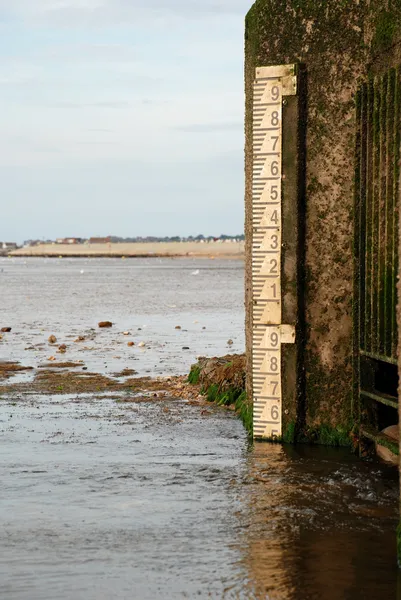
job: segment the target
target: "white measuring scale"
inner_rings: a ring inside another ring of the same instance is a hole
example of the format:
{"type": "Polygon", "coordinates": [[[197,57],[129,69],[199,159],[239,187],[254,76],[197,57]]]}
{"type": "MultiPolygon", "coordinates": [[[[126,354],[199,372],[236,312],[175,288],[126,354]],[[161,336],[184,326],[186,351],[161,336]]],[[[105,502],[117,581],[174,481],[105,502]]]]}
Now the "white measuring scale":
{"type": "Polygon", "coordinates": [[[254,438],[280,439],[282,432],[282,391],[281,368],[281,344],[295,342],[295,332],[294,327],[282,324],[281,256],[282,238],[282,181],[283,99],[285,95],[294,95],[296,91],[296,78],[294,74],[294,65],[263,67],[256,69],[256,77],[253,90],[253,169],[252,192],[252,262],[253,336],[252,340],[253,370],[253,422],[254,438]]]}

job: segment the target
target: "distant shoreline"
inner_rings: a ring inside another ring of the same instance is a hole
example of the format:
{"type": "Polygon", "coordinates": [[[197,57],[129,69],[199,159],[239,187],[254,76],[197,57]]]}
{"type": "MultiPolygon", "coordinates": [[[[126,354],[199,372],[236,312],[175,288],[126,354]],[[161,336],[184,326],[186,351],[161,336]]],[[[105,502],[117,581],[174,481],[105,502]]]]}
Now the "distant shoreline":
{"type": "Polygon", "coordinates": [[[211,242],[207,243],[189,242],[166,242],[144,243],[121,243],[99,244],[44,244],[23,248],[8,252],[8,256],[15,257],[32,257],[55,258],[63,257],[90,258],[105,258],[109,257],[116,258],[195,258],[244,259],[244,241],[240,242],[211,242]]]}

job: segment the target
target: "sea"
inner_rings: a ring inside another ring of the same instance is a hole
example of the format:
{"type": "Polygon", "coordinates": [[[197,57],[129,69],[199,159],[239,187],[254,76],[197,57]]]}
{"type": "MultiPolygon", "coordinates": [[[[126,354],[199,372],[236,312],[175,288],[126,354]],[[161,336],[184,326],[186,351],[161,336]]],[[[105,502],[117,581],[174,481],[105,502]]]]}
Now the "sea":
{"type": "MultiPolygon", "coordinates": [[[[398,520],[398,470],[374,461],[365,463],[346,449],[252,443],[234,412],[216,406],[198,407],[183,399],[123,404],[105,393],[90,395],[2,393],[0,383],[0,599],[8,600],[147,600],[192,598],[294,600],[372,600],[401,598],[401,586],[396,563],[395,532],[398,520]]],[[[83,361],[89,370],[109,374],[125,368],[135,369],[139,376],[159,377],[186,373],[198,356],[218,356],[244,352],[244,267],[242,261],[200,259],[30,259],[0,258],[0,327],[13,327],[0,342],[0,359],[36,367],[56,352],[47,342],[51,334],[68,347],[64,359],[83,361]],[[100,331],[98,321],[111,320],[113,327],[100,331]],[[73,342],[79,335],[88,340],[84,345],[73,342]]],[[[30,371],[8,381],[29,381],[30,371]]]]}

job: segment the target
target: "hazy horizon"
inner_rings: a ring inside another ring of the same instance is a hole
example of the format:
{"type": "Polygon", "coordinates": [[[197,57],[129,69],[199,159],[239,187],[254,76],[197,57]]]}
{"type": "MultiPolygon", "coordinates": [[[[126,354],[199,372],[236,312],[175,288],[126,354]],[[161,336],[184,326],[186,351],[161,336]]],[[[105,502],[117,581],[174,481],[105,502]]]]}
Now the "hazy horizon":
{"type": "Polygon", "coordinates": [[[3,116],[0,139],[0,172],[3,196],[0,240],[21,242],[33,238],[104,236],[116,231],[123,237],[134,236],[197,235],[204,230],[213,235],[235,235],[243,231],[243,41],[244,17],[252,2],[241,0],[211,0],[203,2],[170,0],[0,0],[0,107],[3,116]]]}
{"type": "MultiPolygon", "coordinates": [[[[29,237],[22,241],[56,241],[56,239],[70,239],[75,238],[84,240],[88,240],[92,238],[96,238],[105,237],[126,239],[143,238],[141,239],[154,238],[160,239],[167,238],[173,238],[178,237],[182,239],[186,239],[190,237],[196,239],[200,237],[205,239],[212,238],[224,238],[222,237],[235,238],[243,236],[245,235],[243,233],[229,234],[222,232],[218,235],[197,233],[197,235],[183,235],[177,234],[169,236],[158,236],[151,234],[140,236],[131,235],[125,236],[121,236],[117,234],[99,235],[95,234],[80,236],[69,235],[65,236],[58,236],[55,238],[41,238],[29,237]]],[[[0,242],[7,242],[14,241],[16,240],[0,240],[0,242]]]]}

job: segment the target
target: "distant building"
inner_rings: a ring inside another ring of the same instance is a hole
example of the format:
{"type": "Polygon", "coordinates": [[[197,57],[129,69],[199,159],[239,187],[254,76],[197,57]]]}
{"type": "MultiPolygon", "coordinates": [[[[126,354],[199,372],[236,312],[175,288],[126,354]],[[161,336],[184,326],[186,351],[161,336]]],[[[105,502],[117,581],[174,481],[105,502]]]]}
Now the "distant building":
{"type": "Polygon", "coordinates": [[[42,243],[41,240],[25,240],[23,246],[26,247],[36,246],[42,243]]]}
{"type": "Polygon", "coordinates": [[[57,244],[79,244],[83,243],[83,239],[82,238],[68,237],[66,238],[57,238],[56,241],[57,244]]]}
{"type": "Polygon", "coordinates": [[[107,236],[109,237],[92,237],[89,239],[89,243],[92,244],[106,244],[111,243],[111,236],[107,236]]]}
{"type": "Polygon", "coordinates": [[[65,238],[64,243],[67,244],[80,244],[83,242],[82,238],[65,238]]]}
{"type": "Polygon", "coordinates": [[[16,243],[10,242],[1,242],[0,244],[2,249],[5,250],[12,250],[17,248],[18,247],[16,243]]]}

